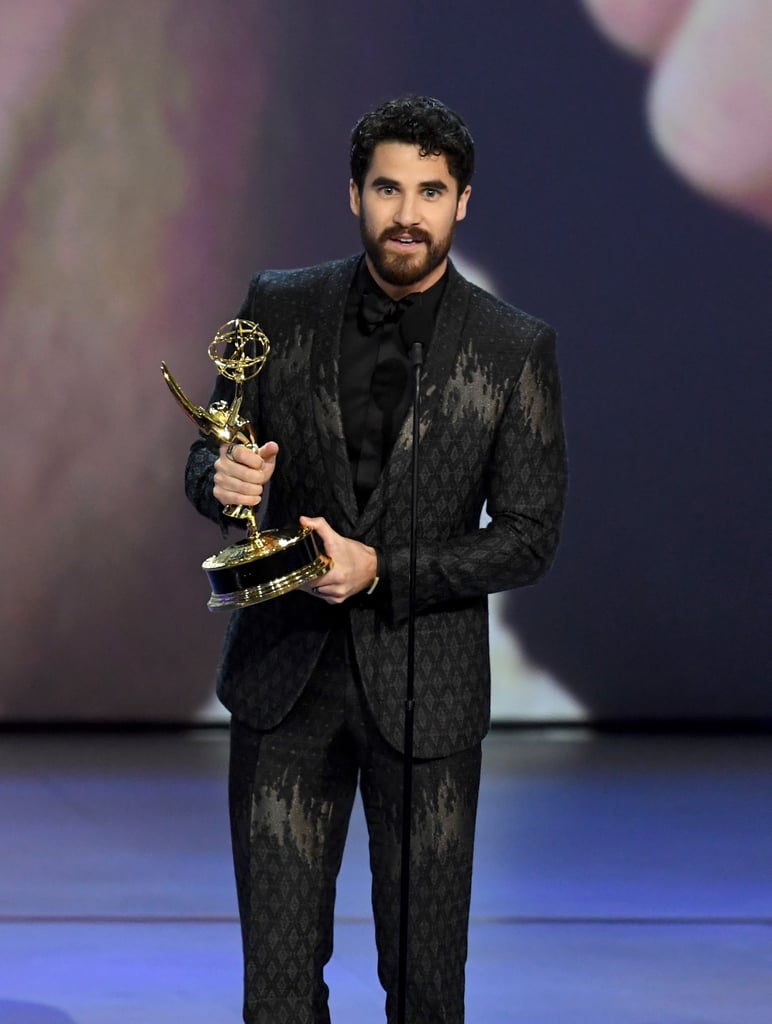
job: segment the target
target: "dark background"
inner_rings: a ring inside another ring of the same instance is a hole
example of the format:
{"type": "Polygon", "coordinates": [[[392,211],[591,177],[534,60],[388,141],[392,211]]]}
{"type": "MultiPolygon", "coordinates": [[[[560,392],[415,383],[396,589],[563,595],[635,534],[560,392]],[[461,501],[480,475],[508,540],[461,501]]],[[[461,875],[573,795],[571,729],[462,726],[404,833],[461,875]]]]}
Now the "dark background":
{"type": "MultiPolygon", "coordinates": [[[[146,189],[187,177],[168,212],[157,217],[167,240],[149,256],[162,277],[178,267],[129,333],[112,326],[111,408],[121,407],[123,386],[138,388],[150,438],[128,495],[106,513],[112,529],[75,539],[64,573],[35,600],[4,584],[5,629],[14,642],[0,682],[0,713],[7,719],[189,719],[211,715],[211,678],[225,618],[208,615],[199,561],[222,544],[215,528],[197,521],[181,495],[181,473],[192,430],[165,393],[157,367],[164,357],[193,399],[204,402],[212,375],[204,350],[217,326],[236,312],[252,271],[264,266],[297,266],[349,253],[358,247],[357,226],[347,207],[349,129],[364,109],[404,91],[435,94],[463,113],[475,136],[479,158],[468,215],[457,235],[458,252],[488,273],[500,295],[558,327],[572,483],[562,548],[548,579],[506,598],[505,616],[532,662],[544,668],[595,720],[768,719],[772,711],[769,647],[771,290],[772,232],[698,196],[668,169],[653,149],[641,110],[647,70],[611,49],[576,5],[560,0],[394,5],[372,12],[358,4],[235,3],[229,15],[204,0],[195,4],[162,3],[149,23],[133,27],[164,42],[120,66],[112,89],[139,89],[171,47],[191,80],[173,117],[163,99],[160,137],[176,147],[187,174],[162,162],[146,189]],[[145,531],[126,552],[116,541],[116,522],[125,511],[145,531]],[[111,583],[92,600],[91,572],[101,580],[100,545],[111,550],[111,583]],[[59,636],[54,607],[77,607],[59,636]],[[198,11],[183,32],[178,17],[198,11]],[[230,156],[241,168],[234,184],[230,156]]],[[[21,109],[13,159],[4,169],[3,216],[31,246],[45,241],[27,226],[23,190],[13,189],[31,160],[39,170],[56,156],[41,141],[41,128],[21,109]]],[[[16,372],[58,453],[61,473],[90,427],[47,420],[46,381],[16,372]]],[[[117,6],[92,4],[70,26],[61,46],[63,65],[74,59],[77,33],[97,39],[116,32],[117,6]]],[[[52,555],[37,563],[31,525],[11,492],[9,542],[28,546],[21,573],[51,574],[52,555]]],[[[94,487],[110,489],[110,472],[125,482],[125,463],[139,461],[129,414],[94,487]]],[[[104,187],[116,189],[143,155],[129,148],[130,130],[109,143],[121,157],[104,187]]],[[[100,258],[90,252],[92,319],[102,314],[100,258]]],[[[77,160],[63,174],[52,212],[63,206],[77,160]]],[[[3,430],[17,452],[25,438],[14,416],[3,430]]],[[[144,201],[141,193],[120,207],[128,223],[144,201]]],[[[77,153],[87,166],[97,143],[83,136],[77,153]]],[[[61,88],[50,88],[47,101],[52,119],[61,107],[61,88]]],[[[18,266],[0,296],[2,302],[21,288],[18,266]]],[[[64,78],[74,96],[91,84],[70,75],[64,78]]],[[[107,254],[118,239],[96,233],[107,254]]],[[[36,300],[44,309],[57,295],[44,291],[36,300]]],[[[79,379],[73,374],[70,401],[78,402],[79,379]]],[[[82,523],[81,503],[64,513],[82,523]]],[[[85,244],[76,229],[70,244],[85,244]]]]}

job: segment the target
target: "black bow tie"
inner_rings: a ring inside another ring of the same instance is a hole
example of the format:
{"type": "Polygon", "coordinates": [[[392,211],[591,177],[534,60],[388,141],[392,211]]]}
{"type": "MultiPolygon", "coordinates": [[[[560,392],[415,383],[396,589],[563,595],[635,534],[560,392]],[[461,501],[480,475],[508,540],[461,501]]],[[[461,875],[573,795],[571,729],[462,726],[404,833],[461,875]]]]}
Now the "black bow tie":
{"type": "Polygon", "coordinates": [[[381,324],[389,322],[396,322],[404,312],[413,302],[414,296],[410,295],[400,300],[392,300],[388,296],[374,292],[368,289],[362,295],[359,308],[360,326],[365,333],[372,334],[381,324]]]}

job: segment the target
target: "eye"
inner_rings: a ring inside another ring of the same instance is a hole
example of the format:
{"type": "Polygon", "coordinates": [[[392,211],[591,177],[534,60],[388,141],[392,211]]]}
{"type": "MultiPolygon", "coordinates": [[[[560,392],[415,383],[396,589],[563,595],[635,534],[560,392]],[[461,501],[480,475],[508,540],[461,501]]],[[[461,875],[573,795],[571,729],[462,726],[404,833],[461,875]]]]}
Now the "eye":
{"type": "Polygon", "coordinates": [[[379,194],[386,196],[390,196],[395,195],[397,190],[394,186],[388,185],[379,186],[377,190],[379,194]]]}

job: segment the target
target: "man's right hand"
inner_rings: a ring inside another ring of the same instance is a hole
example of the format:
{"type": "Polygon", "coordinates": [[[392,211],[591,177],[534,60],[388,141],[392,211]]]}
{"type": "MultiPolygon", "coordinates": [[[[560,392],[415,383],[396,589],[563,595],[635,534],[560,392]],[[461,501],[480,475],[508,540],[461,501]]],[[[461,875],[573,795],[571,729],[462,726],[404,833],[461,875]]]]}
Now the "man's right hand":
{"type": "Polygon", "coordinates": [[[219,456],[214,464],[214,495],[224,506],[231,505],[255,506],[260,503],[264,489],[273,473],[279,448],[275,442],[266,442],[256,452],[243,445],[231,446],[227,444],[220,445],[219,456]]]}

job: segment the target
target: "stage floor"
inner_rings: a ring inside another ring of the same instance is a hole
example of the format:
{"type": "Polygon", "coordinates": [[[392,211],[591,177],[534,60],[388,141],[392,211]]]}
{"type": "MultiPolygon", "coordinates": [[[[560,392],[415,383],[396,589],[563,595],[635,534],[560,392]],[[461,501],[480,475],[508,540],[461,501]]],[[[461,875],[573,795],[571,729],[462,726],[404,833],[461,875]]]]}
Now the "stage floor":
{"type": "MultiPolygon", "coordinates": [[[[595,735],[580,730],[496,731],[486,740],[470,936],[466,1013],[469,1024],[768,1024],[772,1019],[772,737],[595,735]]],[[[177,732],[0,733],[0,815],[3,851],[0,878],[0,1023],[5,1024],[235,1024],[240,1021],[240,953],[226,821],[227,733],[218,728],[177,732]]],[[[357,806],[340,880],[334,957],[328,971],[334,1024],[376,1024],[383,1019],[383,997],[376,978],[363,817],[357,806]]]]}

